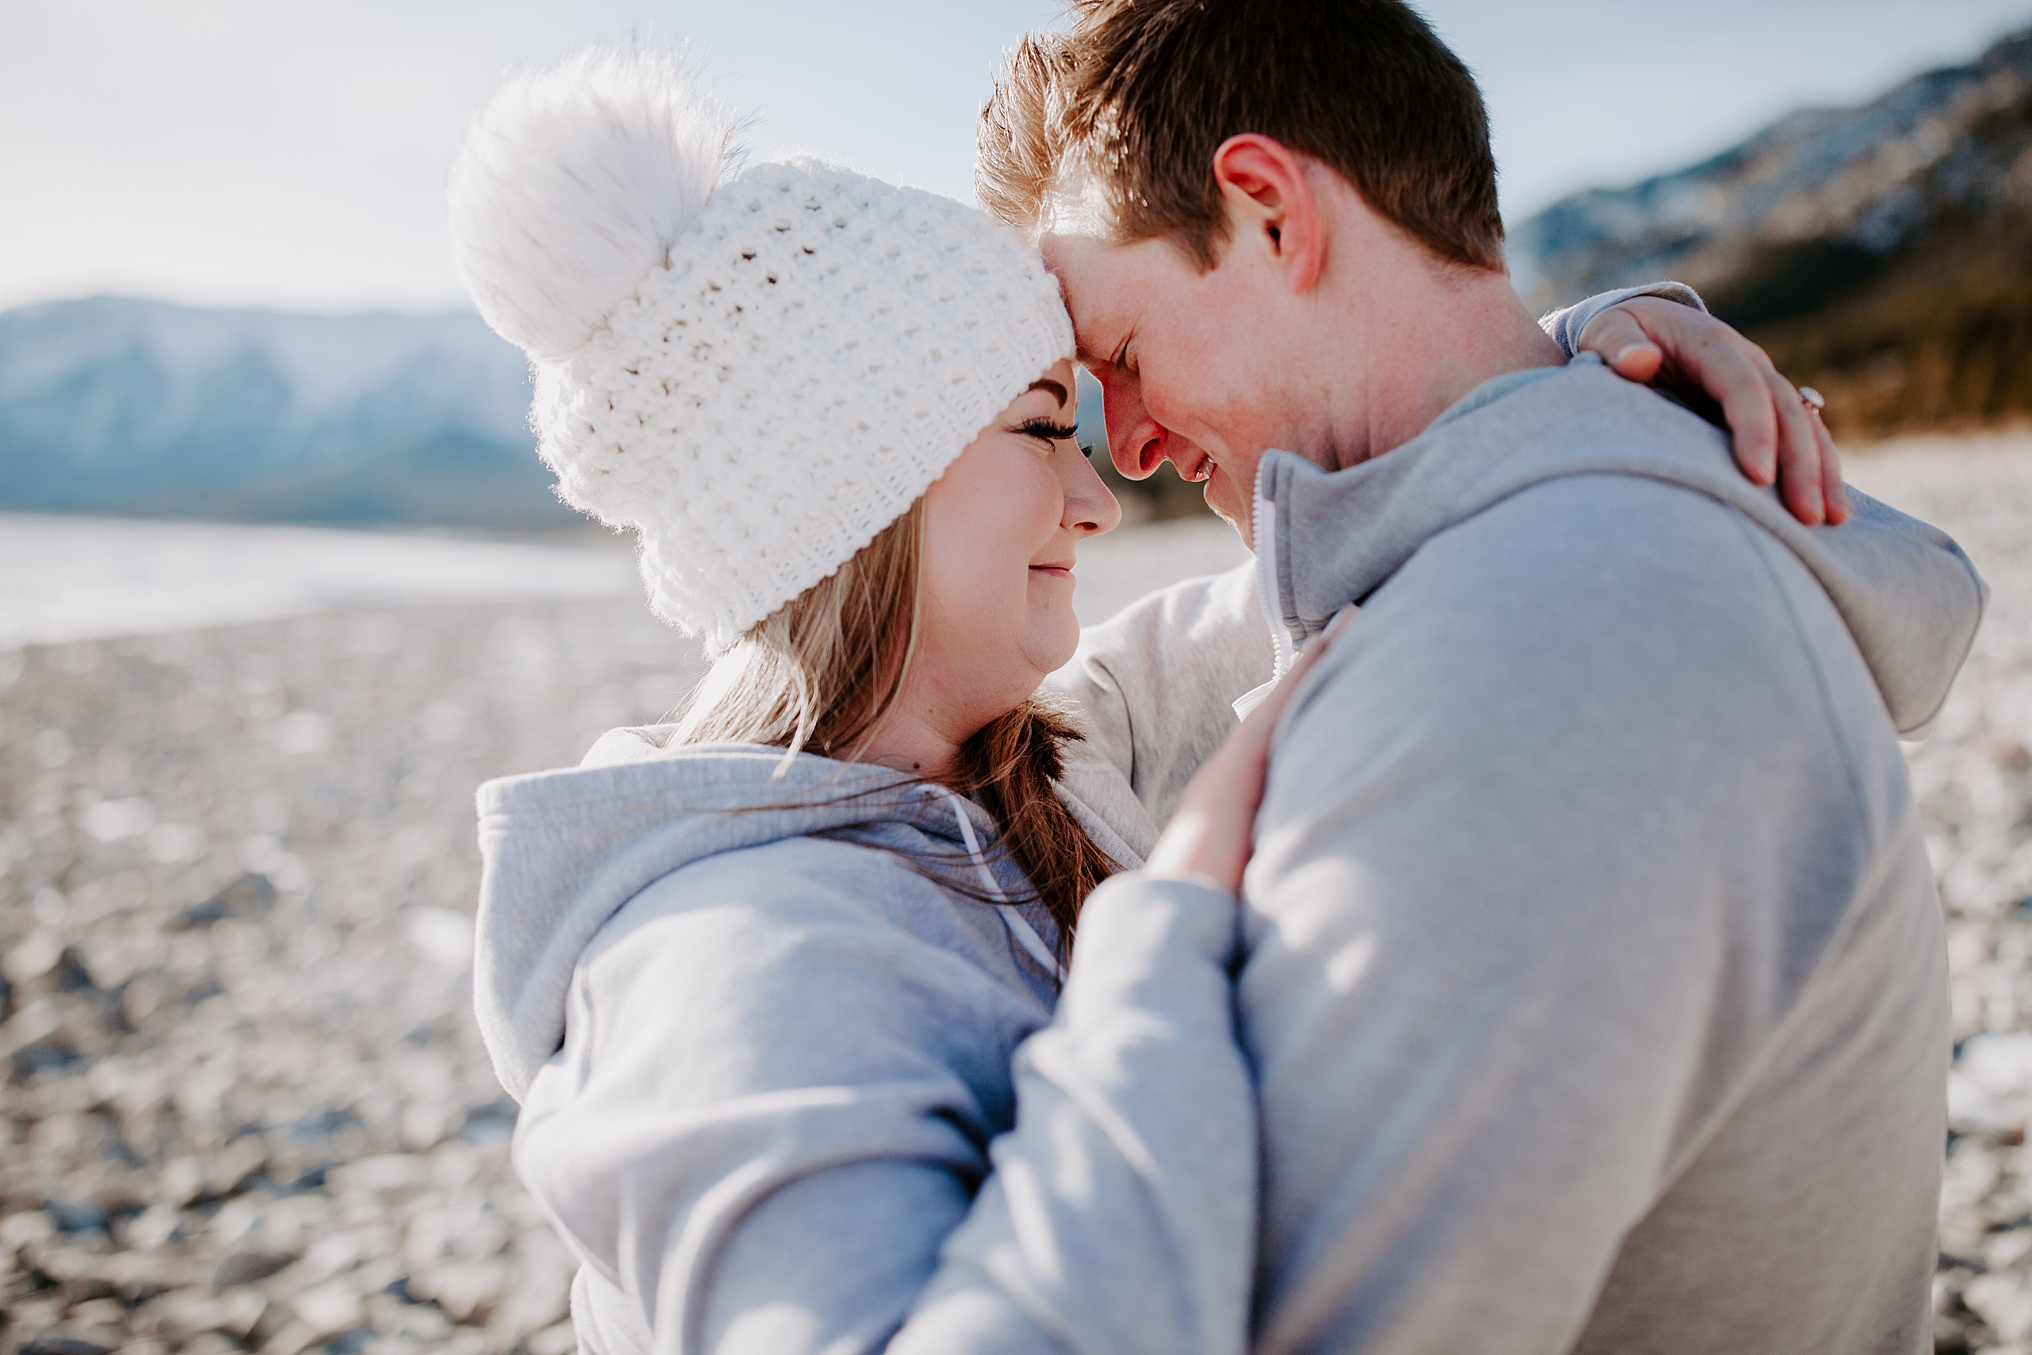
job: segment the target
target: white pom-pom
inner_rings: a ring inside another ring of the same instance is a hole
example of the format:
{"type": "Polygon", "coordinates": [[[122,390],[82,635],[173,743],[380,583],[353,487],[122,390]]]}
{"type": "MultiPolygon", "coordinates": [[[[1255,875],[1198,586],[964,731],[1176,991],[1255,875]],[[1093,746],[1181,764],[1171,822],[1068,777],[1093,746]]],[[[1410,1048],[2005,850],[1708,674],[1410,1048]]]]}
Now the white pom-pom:
{"type": "Polygon", "coordinates": [[[475,118],[449,178],[450,226],[458,269],[486,322],[537,360],[556,361],[575,352],[667,253],[738,159],[736,124],[696,87],[680,53],[632,47],[602,47],[580,52],[552,69],[514,77],[475,118]]]}

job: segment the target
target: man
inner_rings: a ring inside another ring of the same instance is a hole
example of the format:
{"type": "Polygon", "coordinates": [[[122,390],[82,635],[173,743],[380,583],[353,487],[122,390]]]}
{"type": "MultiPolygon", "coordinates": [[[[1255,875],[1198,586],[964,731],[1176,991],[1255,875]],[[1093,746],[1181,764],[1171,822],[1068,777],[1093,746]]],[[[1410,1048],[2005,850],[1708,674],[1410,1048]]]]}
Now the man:
{"type": "MultiPolygon", "coordinates": [[[[1941,927],[1895,735],[1936,711],[1980,616],[1982,585],[1952,544],[1867,501],[1839,533],[1805,526],[1731,469],[1723,436],[1668,401],[1562,356],[1509,287],[1483,108],[1469,73],[1397,0],[1087,0],[1067,33],[1032,41],[1012,63],[983,119],[982,197],[1002,218],[1039,236],[1064,286],[1085,361],[1105,386],[1112,455],[1133,476],[1171,460],[1254,545],[1267,643],[1235,578],[1161,595],[1095,635],[1062,686],[1088,707],[1097,745],[1160,818],[1223,727],[1225,701],[1277,669],[1348,602],[1363,609],[1298,694],[1276,743],[1245,888],[1250,952],[1237,987],[1243,1040],[1260,1080],[1264,1170],[1255,1345],[1261,1351],[1900,1351],[1924,1345],[1949,1041],[1941,927]]],[[[1838,490],[1795,481],[1787,500],[1804,518],[1843,514],[1838,490]]]]}

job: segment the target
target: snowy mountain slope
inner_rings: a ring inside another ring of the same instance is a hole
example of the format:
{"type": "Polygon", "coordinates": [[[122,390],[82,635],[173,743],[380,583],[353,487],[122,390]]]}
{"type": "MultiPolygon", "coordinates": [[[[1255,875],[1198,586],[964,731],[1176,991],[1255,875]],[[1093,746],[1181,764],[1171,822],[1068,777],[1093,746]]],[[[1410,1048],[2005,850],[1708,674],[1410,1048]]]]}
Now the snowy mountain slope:
{"type": "Polygon", "coordinates": [[[2006,421],[2032,416],[2032,29],[2003,39],[1973,63],[1919,75],[1860,108],[1807,110],[1784,118],[1742,145],[1700,164],[1626,188],[1579,193],[1514,228],[1511,267],[1528,297],[1543,307],[1629,281],[1674,276],[1699,286],[1715,311],[1762,342],[1782,369],[1828,395],[1830,424],[1844,434],[2006,421]]]}
{"type": "MultiPolygon", "coordinates": [[[[1972,64],[1923,73],[1859,108],[1803,110],[1782,119],[1751,139],[1702,163],[1624,188],[1589,190],[1561,201],[1513,229],[1509,258],[1520,285],[1533,300],[1548,304],[1628,281],[1669,274],[1709,286],[1756,266],[1760,254],[1782,247],[1812,247],[1824,255],[1849,254],[1848,271],[1855,273],[1913,243],[1948,216],[1983,217],[2032,202],[2032,29],[2003,39],[1972,64]]],[[[1803,298],[1770,298],[1761,309],[1782,312],[1803,298]]],[[[1747,316],[1751,324],[1778,316],[1747,316]]]]}
{"type": "Polygon", "coordinates": [[[567,524],[576,516],[555,501],[526,426],[528,375],[521,356],[470,314],[315,316],[203,310],[147,301],[101,298],[0,312],[0,506],[18,510],[333,522],[416,522],[474,526],[567,524]]]}

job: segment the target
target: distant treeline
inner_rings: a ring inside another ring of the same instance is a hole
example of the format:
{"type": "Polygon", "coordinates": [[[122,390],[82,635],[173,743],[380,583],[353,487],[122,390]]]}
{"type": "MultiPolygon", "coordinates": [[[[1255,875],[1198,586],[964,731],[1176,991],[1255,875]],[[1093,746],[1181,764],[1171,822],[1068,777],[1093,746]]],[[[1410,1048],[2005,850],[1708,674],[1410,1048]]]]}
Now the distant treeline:
{"type": "Polygon", "coordinates": [[[1999,219],[1941,223],[1920,242],[1888,259],[1852,258],[1824,247],[1772,257],[1707,295],[1716,313],[1745,329],[1792,379],[1815,386],[1827,397],[1829,426],[1840,436],[1877,435],[1912,429],[1969,427],[2032,418],[2032,213],[2022,211],[1999,219]]]}

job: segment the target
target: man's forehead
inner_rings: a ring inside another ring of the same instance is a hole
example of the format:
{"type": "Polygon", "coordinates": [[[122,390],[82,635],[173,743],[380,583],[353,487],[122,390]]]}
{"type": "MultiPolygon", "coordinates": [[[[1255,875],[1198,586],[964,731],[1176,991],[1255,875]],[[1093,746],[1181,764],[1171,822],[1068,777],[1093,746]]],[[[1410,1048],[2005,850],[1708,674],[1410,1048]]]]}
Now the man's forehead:
{"type": "Polygon", "coordinates": [[[1087,363],[1091,357],[1106,360],[1112,348],[1111,340],[1103,351],[1095,351],[1094,332],[1116,325],[1127,281],[1122,271],[1127,262],[1124,248],[1091,236],[1051,233],[1039,240],[1047,264],[1060,283],[1062,294],[1075,326],[1080,360],[1087,363]]]}

